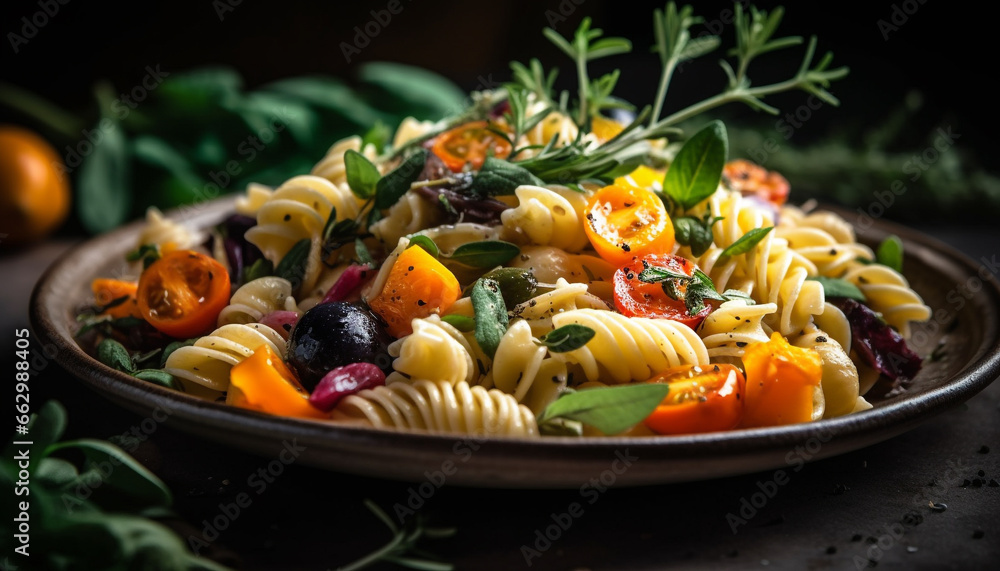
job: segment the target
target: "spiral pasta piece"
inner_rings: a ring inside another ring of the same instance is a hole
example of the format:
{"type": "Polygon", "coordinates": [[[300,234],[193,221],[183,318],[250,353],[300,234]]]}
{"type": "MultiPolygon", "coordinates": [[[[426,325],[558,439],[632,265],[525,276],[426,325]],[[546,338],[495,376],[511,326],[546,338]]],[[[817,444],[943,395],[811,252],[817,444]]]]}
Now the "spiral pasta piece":
{"type": "Polygon", "coordinates": [[[316,283],[322,265],[321,261],[322,231],[331,213],[336,208],[336,220],[352,219],[358,216],[360,208],[359,200],[345,187],[340,187],[318,176],[302,175],[288,180],[272,193],[257,211],[257,225],[249,229],[245,235],[247,241],[257,246],[268,260],[277,265],[293,246],[301,240],[308,239],[312,242],[307,265],[301,284],[293,284],[294,289],[308,290],[316,283]]]}
{"type": "Polygon", "coordinates": [[[446,381],[419,380],[412,383],[398,383],[364,390],[344,398],[331,413],[331,420],[358,423],[384,429],[413,429],[431,432],[475,435],[537,437],[539,433],[534,414],[526,407],[517,403],[514,397],[495,389],[490,390],[461,381],[453,385],[446,381]]]}
{"type": "Polygon", "coordinates": [[[787,336],[801,332],[815,316],[824,313],[825,295],[821,283],[806,279],[811,275],[816,275],[816,268],[809,260],[789,248],[786,240],[774,236],[771,231],[747,254],[756,276],[752,297],[759,303],[776,303],[778,311],[768,316],[764,321],[771,329],[787,336]]]}
{"type": "Polygon", "coordinates": [[[414,319],[412,323],[413,333],[395,341],[388,348],[390,356],[396,357],[393,363],[393,371],[386,380],[386,385],[398,382],[414,382],[418,380],[444,381],[452,385],[462,382],[471,383],[477,375],[477,369],[472,357],[472,349],[467,341],[458,330],[443,321],[436,314],[426,318],[414,319]]]}
{"type": "Polygon", "coordinates": [[[609,311],[589,309],[578,309],[553,316],[552,321],[555,328],[572,323],[588,326],[595,331],[595,336],[585,346],[569,352],[554,354],[555,358],[580,366],[588,380],[620,384],[632,381],[644,381],[668,368],[688,364],[704,365],[709,363],[708,351],[700,337],[687,326],[666,319],[631,318],[609,311]]]}
{"type": "Polygon", "coordinates": [[[275,191],[270,187],[256,183],[249,183],[244,194],[238,197],[235,202],[235,209],[239,214],[255,218],[261,206],[265,204],[275,191]]]}
{"type": "Polygon", "coordinates": [[[824,418],[830,418],[851,413],[858,404],[859,394],[859,372],[843,347],[821,329],[813,327],[802,335],[789,339],[791,345],[816,350],[822,359],[822,373],[821,386],[825,402],[824,418]]]}
{"type": "Polygon", "coordinates": [[[930,308],[924,304],[922,298],[910,287],[906,278],[892,268],[879,264],[866,264],[853,262],[842,277],[857,286],[865,296],[867,300],[866,304],[875,311],[880,312],[887,323],[898,330],[905,339],[910,337],[910,323],[929,320],[931,313],[930,308]]]}
{"type": "Polygon", "coordinates": [[[435,129],[436,124],[431,121],[421,121],[417,120],[413,117],[406,117],[401,122],[397,128],[392,142],[393,148],[397,149],[401,146],[409,142],[429,134],[429,133],[435,129]]]}
{"type": "Polygon", "coordinates": [[[866,246],[853,241],[847,242],[841,242],[831,234],[820,228],[803,226],[794,228],[782,227],[777,228],[777,236],[786,240],[789,247],[806,258],[816,266],[819,275],[834,277],[841,274],[859,258],[870,260],[874,258],[873,252],[866,246]]]}
{"type": "Polygon", "coordinates": [[[222,310],[218,318],[218,326],[235,323],[255,323],[260,321],[262,317],[274,311],[281,310],[299,312],[292,294],[292,284],[286,280],[275,276],[269,276],[254,280],[243,285],[232,295],[229,305],[222,310]]]}
{"type": "Polygon", "coordinates": [[[548,356],[547,348],[537,343],[528,324],[523,320],[514,320],[510,325],[498,346],[492,367],[483,386],[492,387],[514,396],[518,403],[524,403],[534,414],[540,414],[546,406],[556,399],[560,391],[567,385],[567,369],[564,362],[548,356]]]}
{"type": "Polygon", "coordinates": [[[747,345],[754,343],[767,342],[770,337],[770,333],[763,328],[762,319],[778,310],[776,303],[747,305],[743,300],[726,301],[706,317],[697,330],[708,351],[709,357],[713,359],[720,357],[741,358],[747,345]]]}
{"type": "Polygon", "coordinates": [[[514,191],[518,201],[517,207],[506,210],[500,216],[505,229],[505,234],[514,242],[551,246],[570,252],[578,252],[589,246],[589,240],[584,229],[583,221],[590,192],[578,192],[562,186],[543,187],[527,185],[521,185],[514,191]]]}
{"type": "Polygon", "coordinates": [[[541,336],[555,328],[553,320],[554,316],[566,312],[584,308],[605,310],[610,308],[605,301],[589,293],[587,284],[581,283],[570,283],[560,277],[552,290],[538,295],[531,299],[515,306],[510,313],[513,317],[520,318],[526,321],[535,336],[541,336]]]}
{"type": "Polygon", "coordinates": [[[136,247],[147,245],[155,245],[159,247],[161,252],[165,253],[170,251],[188,249],[196,245],[200,242],[199,234],[179,223],[165,217],[159,209],[151,207],[146,210],[146,222],[136,242],[136,247]]]}
{"type": "Polygon", "coordinates": [[[415,192],[407,191],[399,201],[390,208],[384,217],[371,226],[370,230],[382,244],[396,244],[400,238],[419,232],[424,229],[439,226],[444,218],[441,209],[432,204],[415,192]]]}
{"type": "Polygon", "coordinates": [[[229,385],[229,375],[231,368],[254,354],[255,350],[263,345],[268,345],[275,354],[284,357],[286,346],[284,339],[270,327],[258,323],[246,324],[235,323],[221,326],[211,333],[198,339],[193,345],[179,348],[169,355],[165,364],[164,371],[182,380],[189,381],[216,391],[226,391],[229,385]]]}
{"type": "Polygon", "coordinates": [[[349,150],[362,153],[370,161],[374,162],[376,158],[376,152],[373,145],[366,145],[362,152],[362,139],[358,136],[352,136],[339,140],[333,144],[322,159],[313,167],[310,174],[323,178],[336,185],[341,186],[346,184],[346,167],[344,161],[344,155],[349,150]]]}

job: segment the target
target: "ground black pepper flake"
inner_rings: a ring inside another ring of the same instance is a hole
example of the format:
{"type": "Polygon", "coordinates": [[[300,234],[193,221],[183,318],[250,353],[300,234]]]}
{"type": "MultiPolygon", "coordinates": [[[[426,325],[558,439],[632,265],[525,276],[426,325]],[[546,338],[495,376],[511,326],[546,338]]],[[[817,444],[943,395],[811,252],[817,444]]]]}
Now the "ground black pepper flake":
{"type": "Polygon", "coordinates": [[[965,488],[970,486],[971,485],[971,481],[968,479],[964,479],[962,484],[961,487],[965,488]]]}
{"type": "Polygon", "coordinates": [[[826,554],[834,554],[837,552],[837,548],[834,546],[830,546],[825,549],[826,554]]]}
{"type": "Polygon", "coordinates": [[[985,472],[983,470],[979,470],[977,473],[978,476],[983,477],[985,476],[985,472]]]}
{"type": "Polygon", "coordinates": [[[973,531],[972,538],[975,539],[980,539],[984,537],[985,533],[983,530],[978,529],[973,531]]]}
{"type": "Polygon", "coordinates": [[[990,448],[988,446],[984,445],[978,450],[978,453],[983,454],[987,454],[990,452],[990,448]]]}
{"type": "Polygon", "coordinates": [[[291,215],[289,214],[285,214],[283,218],[283,220],[287,222],[291,220],[291,215]]]}
{"type": "Polygon", "coordinates": [[[991,487],[1000,487],[1000,482],[996,482],[998,481],[994,479],[991,479],[989,482],[988,486],[991,487]]]}
{"type": "Polygon", "coordinates": [[[852,542],[858,542],[862,540],[863,538],[864,537],[860,534],[855,534],[851,539],[852,542]]]}
{"type": "Polygon", "coordinates": [[[816,339],[817,342],[827,342],[828,340],[826,337],[822,336],[817,336],[816,339]]]}

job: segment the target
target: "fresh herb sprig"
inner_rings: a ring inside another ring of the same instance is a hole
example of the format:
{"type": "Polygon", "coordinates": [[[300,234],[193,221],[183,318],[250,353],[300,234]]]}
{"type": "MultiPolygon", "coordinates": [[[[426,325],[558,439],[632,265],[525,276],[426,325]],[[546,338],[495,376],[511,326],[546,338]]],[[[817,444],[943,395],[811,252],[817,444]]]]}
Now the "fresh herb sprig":
{"type": "Polygon", "coordinates": [[[718,292],[711,278],[700,269],[695,269],[691,276],[662,267],[651,265],[643,261],[644,270],[637,276],[639,280],[646,283],[660,283],[665,293],[674,300],[684,302],[689,315],[697,315],[706,308],[704,300],[708,299],[722,301],[740,300],[751,306],[755,303],[753,299],[743,291],[731,289],[722,293],[718,292]]]}
{"type": "Polygon", "coordinates": [[[575,62],[578,81],[578,99],[576,103],[576,121],[579,127],[583,128],[588,125],[591,118],[597,115],[604,109],[616,108],[633,109],[632,105],[611,95],[621,72],[616,70],[593,81],[589,80],[588,63],[594,60],[615,55],[629,53],[632,48],[631,42],[625,38],[615,37],[604,37],[601,29],[591,29],[591,19],[588,17],[583,19],[570,41],[551,28],[545,28],[542,34],[575,62]]]}
{"type": "MultiPolygon", "coordinates": [[[[767,85],[753,86],[748,76],[749,64],[762,54],[802,44],[802,37],[772,38],[783,16],[783,9],[779,8],[769,13],[753,8],[746,14],[739,3],[735,5],[736,46],[727,53],[736,57],[736,69],[723,59],[720,63],[729,80],[723,92],[660,118],[670,80],[679,63],[710,53],[719,43],[710,36],[691,39],[691,27],[701,21],[688,6],[679,9],[670,1],[664,11],[657,11],[654,19],[657,42],[653,49],[659,53],[663,66],[655,106],[644,108],[619,135],[600,145],[588,144],[582,136],[561,146],[549,145],[534,156],[516,162],[546,182],[562,182],[584,178],[613,178],[618,170],[646,158],[649,151],[646,141],[682,134],[675,125],[725,104],[740,102],[767,113],[778,114],[777,109],[763,102],[766,96],[793,90],[804,90],[835,106],[840,102],[826,89],[832,81],[843,78],[849,72],[846,67],[831,69],[832,53],[827,53],[814,65],[817,38],[810,38],[800,67],[792,78],[767,85]]],[[[618,101],[610,93],[595,88],[589,80],[586,64],[595,54],[599,57],[625,52],[623,41],[603,44],[595,30],[590,30],[590,20],[585,20],[574,35],[572,43],[550,29],[545,30],[545,36],[576,61],[580,96],[576,110],[576,121],[585,128],[588,122],[586,113],[616,105],[618,101]]],[[[551,91],[555,73],[545,72],[540,62],[532,60],[528,66],[512,63],[514,81],[542,101],[554,103],[551,91]]],[[[601,87],[613,86],[619,76],[613,73],[606,76],[601,87]]]]}
{"type": "Polygon", "coordinates": [[[368,555],[347,565],[337,568],[337,571],[356,571],[367,568],[379,562],[390,562],[407,568],[428,571],[451,571],[455,567],[451,564],[430,559],[417,548],[417,544],[422,538],[437,539],[452,537],[458,531],[454,528],[428,527],[423,517],[419,514],[411,518],[400,528],[379,506],[366,498],[363,503],[373,514],[389,528],[393,536],[387,544],[368,555]]]}

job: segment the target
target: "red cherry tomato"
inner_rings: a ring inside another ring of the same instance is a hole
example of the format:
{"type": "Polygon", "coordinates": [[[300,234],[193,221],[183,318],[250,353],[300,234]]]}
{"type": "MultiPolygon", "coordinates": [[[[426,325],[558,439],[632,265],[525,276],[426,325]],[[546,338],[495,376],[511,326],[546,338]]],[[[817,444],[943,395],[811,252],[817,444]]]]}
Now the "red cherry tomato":
{"type": "Polygon", "coordinates": [[[228,305],[231,289],[228,271],[215,259],[195,251],[187,250],[176,250],[165,255],[144,270],[140,277],[137,294],[138,307],[146,321],[162,333],[178,338],[190,338],[206,333],[215,326],[219,313],[228,305]]]}
{"type": "Polygon", "coordinates": [[[511,144],[488,127],[501,128],[501,126],[484,121],[477,121],[458,126],[439,135],[432,146],[432,152],[440,158],[452,172],[461,172],[467,163],[471,163],[473,168],[477,170],[481,168],[486,157],[490,155],[500,159],[508,157],[512,150],[511,144]]]}
{"type": "Polygon", "coordinates": [[[672,368],[648,381],[670,385],[670,391],[663,401],[645,420],[645,425],[658,434],[689,434],[729,430],[737,427],[743,418],[746,384],[744,376],[735,366],[727,364],[704,365],[689,365],[672,368]]]}
{"type": "Polygon", "coordinates": [[[640,280],[639,276],[646,265],[664,268],[676,273],[692,276],[695,266],[692,262],[680,256],[665,254],[661,255],[650,255],[635,260],[616,271],[613,278],[615,305],[619,312],[630,317],[664,318],[680,322],[692,328],[696,328],[712,309],[708,304],[696,315],[689,314],[684,301],[672,299],[664,290],[660,283],[647,283],[640,280]]]}

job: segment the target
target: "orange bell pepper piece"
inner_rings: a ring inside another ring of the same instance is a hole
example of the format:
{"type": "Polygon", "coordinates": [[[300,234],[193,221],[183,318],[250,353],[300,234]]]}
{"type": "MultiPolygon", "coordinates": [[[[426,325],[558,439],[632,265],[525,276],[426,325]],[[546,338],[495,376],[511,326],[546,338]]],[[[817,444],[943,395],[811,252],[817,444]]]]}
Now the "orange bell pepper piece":
{"type": "Polygon", "coordinates": [[[762,427],[807,422],[812,419],[814,390],[820,385],[822,374],[822,359],[815,350],[792,346],[780,333],[774,333],[768,342],[748,345],[743,358],[746,374],[746,400],[742,427],[762,427]]]}
{"type": "Polygon", "coordinates": [[[230,372],[230,384],[226,399],[227,404],[280,416],[322,419],[328,418],[327,414],[313,407],[308,401],[309,395],[293,374],[285,365],[280,356],[276,354],[266,344],[254,350],[254,354],[232,368],[230,372]]]}

